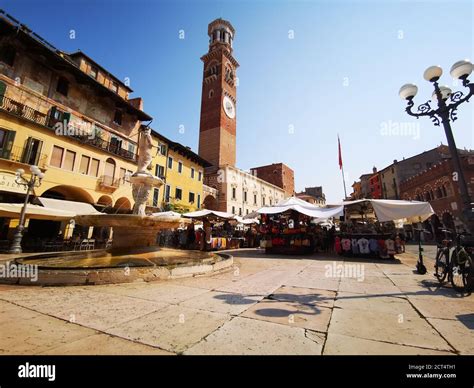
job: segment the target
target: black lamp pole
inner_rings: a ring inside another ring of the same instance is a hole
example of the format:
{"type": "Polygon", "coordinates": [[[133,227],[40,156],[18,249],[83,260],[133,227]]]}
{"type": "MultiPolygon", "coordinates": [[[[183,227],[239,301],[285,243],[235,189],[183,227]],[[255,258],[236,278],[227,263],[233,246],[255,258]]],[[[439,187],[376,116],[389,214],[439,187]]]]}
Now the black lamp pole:
{"type": "Polygon", "coordinates": [[[11,246],[10,245],[9,253],[13,254],[17,254],[22,253],[22,249],[21,244],[25,227],[26,214],[26,210],[29,200],[30,195],[33,191],[35,187],[39,187],[43,178],[43,174],[37,166],[31,166],[31,175],[29,179],[25,178],[23,174],[25,170],[19,169],[16,173],[16,183],[26,187],[26,194],[23,206],[22,207],[20,215],[19,224],[15,230],[11,246]]]}
{"type": "Polygon", "coordinates": [[[456,77],[461,80],[464,87],[468,88],[467,94],[460,91],[452,93],[450,89],[446,87],[440,87],[438,81],[442,71],[440,67],[433,67],[426,70],[425,77],[434,85],[434,92],[433,96],[436,96],[437,104],[437,108],[433,109],[430,104],[431,100],[419,106],[416,113],[412,111],[414,104],[413,99],[416,93],[417,89],[415,85],[404,85],[400,91],[401,97],[407,100],[406,112],[410,115],[418,118],[422,116],[427,116],[431,119],[435,126],[443,125],[455,171],[457,174],[457,180],[463,205],[462,214],[462,220],[471,233],[474,233],[474,215],[466,181],[463,171],[458,151],[453,134],[450,122],[456,120],[457,110],[458,106],[463,103],[468,101],[474,94],[474,84],[467,79],[472,70],[472,64],[467,61],[460,61],[454,65],[450,73],[454,75],[454,69],[456,65],[467,67],[471,66],[471,71],[467,71],[456,77]],[[426,73],[431,69],[435,69],[432,71],[433,77],[426,73]],[[405,94],[401,93],[405,87],[405,94]]]}

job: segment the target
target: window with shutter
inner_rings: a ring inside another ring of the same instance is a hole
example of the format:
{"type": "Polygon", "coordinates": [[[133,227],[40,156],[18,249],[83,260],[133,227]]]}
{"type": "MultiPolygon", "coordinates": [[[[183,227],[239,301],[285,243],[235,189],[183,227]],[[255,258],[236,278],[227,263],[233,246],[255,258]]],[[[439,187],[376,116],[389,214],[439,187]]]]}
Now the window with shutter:
{"type": "Polygon", "coordinates": [[[87,175],[89,170],[90,158],[90,157],[83,155],[82,154],[80,168],[79,172],[82,174],[87,175]]]}
{"type": "Polygon", "coordinates": [[[91,166],[90,170],[89,175],[97,177],[98,176],[99,166],[99,160],[93,158],[91,162],[91,166]]]}
{"type": "Polygon", "coordinates": [[[63,148],[57,146],[53,146],[53,150],[51,156],[50,165],[56,167],[60,168],[61,166],[64,150],[63,148]]]}
{"type": "Polygon", "coordinates": [[[2,129],[1,131],[2,133],[2,139],[0,147],[0,157],[6,159],[10,159],[11,152],[13,145],[16,132],[2,129]]]}
{"type": "Polygon", "coordinates": [[[29,137],[26,142],[26,144],[22,157],[22,163],[28,164],[31,165],[37,165],[39,160],[41,148],[42,148],[42,141],[31,137],[29,137]]]}
{"type": "Polygon", "coordinates": [[[68,150],[66,150],[66,151],[63,168],[66,170],[73,171],[74,169],[75,160],[76,154],[75,152],[68,150]]]}

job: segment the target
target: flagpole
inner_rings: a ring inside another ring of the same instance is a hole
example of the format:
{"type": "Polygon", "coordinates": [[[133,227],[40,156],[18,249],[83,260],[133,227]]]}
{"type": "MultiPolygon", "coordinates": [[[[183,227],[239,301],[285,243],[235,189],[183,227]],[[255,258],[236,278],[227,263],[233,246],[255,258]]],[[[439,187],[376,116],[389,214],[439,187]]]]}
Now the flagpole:
{"type": "Polygon", "coordinates": [[[342,174],[342,178],[343,182],[344,190],[345,197],[344,200],[347,199],[347,193],[345,179],[343,163],[342,158],[342,153],[339,135],[338,136],[338,146],[339,160],[339,164],[342,174]]]}
{"type": "Polygon", "coordinates": [[[346,201],[347,197],[346,185],[345,181],[344,170],[343,165],[341,169],[342,173],[342,175],[344,190],[345,196],[344,200],[345,199],[346,201]]]}

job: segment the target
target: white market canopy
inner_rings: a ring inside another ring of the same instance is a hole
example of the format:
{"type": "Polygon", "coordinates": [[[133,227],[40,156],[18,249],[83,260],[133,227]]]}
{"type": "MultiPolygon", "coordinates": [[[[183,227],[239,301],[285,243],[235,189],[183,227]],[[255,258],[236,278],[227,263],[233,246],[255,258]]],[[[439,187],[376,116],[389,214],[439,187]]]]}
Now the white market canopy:
{"type": "Polygon", "coordinates": [[[300,199],[295,197],[290,197],[278,203],[274,206],[263,207],[256,211],[260,214],[276,214],[283,213],[290,210],[293,210],[310,217],[326,219],[343,215],[343,205],[339,205],[334,207],[322,207],[311,204],[300,199]]]}
{"type": "MultiPolygon", "coordinates": [[[[47,220],[69,220],[75,217],[76,213],[64,210],[61,210],[32,204],[28,204],[26,208],[26,218],[32,219],[47,220]]],[[[18,203],[0,203],[0,217],[11,218],[19,218],[23,205],[18,203]]]]}
{"type": "MultiPolygon", "coordinates": [[[[41,204],[27,204],[25,216],[29,219],[50,220],[60,221],[63,220],[70,220],[79,215],[101,214],[90,203],[77,202],[40,197],[35,200],[41,204]]],[[[18,203],[0,203],[0,217],[11,218],[19,218],[24,204],[18,203]]]]}
{"type": "Polygon", "coordinates": [[[238,221],[238,223],[245,225],[250,225],[252,224],[259,223],[259,220],[255,218],[245,218],[238,216],[233,217],[238,221]]]}
{"type": "Polygon", "coordinates": [[[344,206],[349,208],[354,205],[359,205],[370,204],[374,211],[377,219],[381,222],[394,221],[403,219],[410,223],[419,222],[423,221],[429,218],[434,212],[431,206],[428,202],[415,201],[397,200],[371,199],[363,199],[359,200],[342,202],[344,206]]]}
{"type": "Polygon", "coordinates": [[[94,208],[91,204],[82,202],[78,202],[48,198],[38,197],[37,200],[46,208],[55,209],[60,211],[64,211],[74,213],[74,216],[79,215],[83,215],[102,214],[94,208]]]}
{"type": "Polygon", "coordinates": [[[172,211],[167,211],[163,212],[160,212],[152,213],[152,216],[159,217],[172,217],[181,218],[182,215],[180,213],[172,211]]]}
{"type": "Polygon", "coordinates": [[[289,210],[294,210],[302,214],[318,219],[325,219],[342,216],[345,208],[349,211],[352,206],[367,207],[371,207],[378,221],[383,222],[401,220],[406,220],[406,222],[411,223],[423,221],[430,217],[434,212],[431,205],[427,202],[398,200],[364,199],[352,201],[345,201],[341,204],[332,206],[320,207],[306,202],[296,197],[290,197],[280,202],[273,206],[263,207],[256,211],[260,214],[278,214],[283,213],[289,210]]]}
{"type": "Polygon", "coordinates": [[[253,211],[248,214],[244,216],[243,217],[244,221],[246,219],[257,219],[261,216],[260,215],[257,211],[253,211]]]}
{"type": "Polygon", "coordinates": [[[221,212],[212,210],[205,209],[203,210],[186,213],[182,215],[184,217],[201,219],[206,218],[216,218],[233,220],[235,218],[234,214],[225,212],[221,212]]]}

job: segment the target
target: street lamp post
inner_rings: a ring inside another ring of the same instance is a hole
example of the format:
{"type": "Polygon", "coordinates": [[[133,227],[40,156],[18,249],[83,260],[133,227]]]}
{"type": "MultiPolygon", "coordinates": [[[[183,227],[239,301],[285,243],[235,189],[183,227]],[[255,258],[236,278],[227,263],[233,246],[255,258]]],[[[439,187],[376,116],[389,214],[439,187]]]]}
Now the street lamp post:
{"type": "Polygon", "coordinates": [[[22,253],[21,244],[25,227],[26,210],[29,199],[30,194],[35,187],[39,187],[44,176],[39,167],[35,166],[30,167],[31,175],[29,180],[23,175],[25,171],[22,169],[18,169],[16,172],[16,177],[15,182],[20,185],[25,186],[27,190],[23,206],[21,210],[19,224],[15,230],[15,233],[8,253],[17,254],[22,253]]]}
{"type": "Polygon", "coordinates": [[[424,74],[424,78],[433,84],[434,88],[432,98],[437,101],[437,108],[431,108],[431,99],[417,107],[417,113],[412,110],[414,104],[413,99],[417,93],[418,89],[416,85],[412,84],[405,84],[400,89],[399,94],[402,99],[407,100],[406,112],[410,115],[418,118],[422,116],[428,116],[432,121],[435,126],[443,125],[455,171],[457,174],[457,179],[460,191],[461,199],[463,203],[462,218],[465,224],[472,234],[474,231],[474,215],[466,181],[450,123],[457,119],[457,109],[460,104],[467,102],[474,94],[474,83],[467,80],[473,69],[473,64],[468,60],[462,60],[455,63],[451,68],[450,73],[453,78],[461,80],[464,87],[468,88],[467,94],[460,91],[452,92],[450,88],[446,86],[439,86],[438,81],[442,74],[442,68],[438,66],[432,66],[425,70],[424,74]]]}

